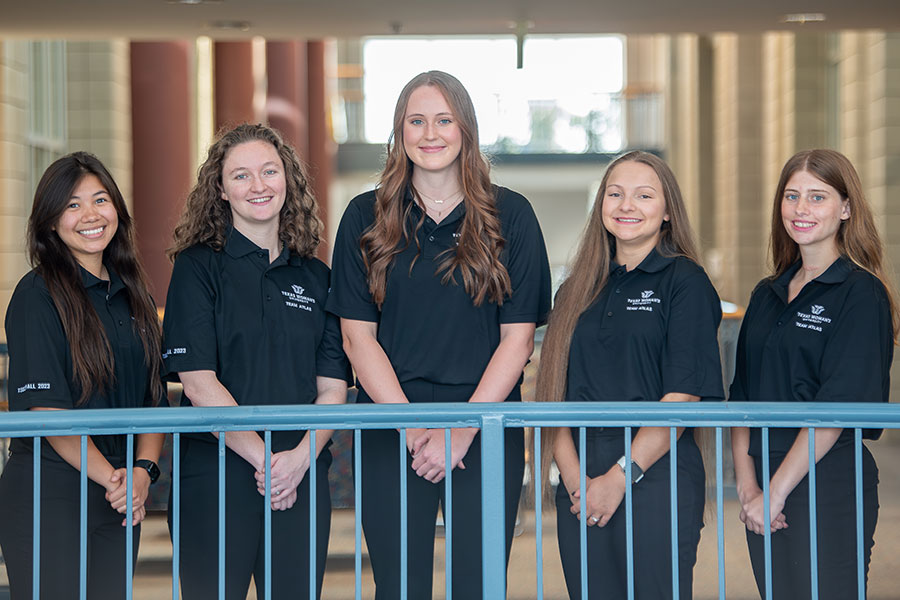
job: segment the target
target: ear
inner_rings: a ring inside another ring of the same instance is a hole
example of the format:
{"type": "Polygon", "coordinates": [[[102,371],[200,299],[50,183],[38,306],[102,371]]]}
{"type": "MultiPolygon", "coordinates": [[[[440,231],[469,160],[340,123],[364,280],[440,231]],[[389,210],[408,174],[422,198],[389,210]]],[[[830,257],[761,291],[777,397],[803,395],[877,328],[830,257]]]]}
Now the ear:
{"type": "Polygon", "coordinates": [[[842,205],[841,220],[844,221],[848,220],[850,217],[850,208],[848,200],[843,200],[842,205]]]}

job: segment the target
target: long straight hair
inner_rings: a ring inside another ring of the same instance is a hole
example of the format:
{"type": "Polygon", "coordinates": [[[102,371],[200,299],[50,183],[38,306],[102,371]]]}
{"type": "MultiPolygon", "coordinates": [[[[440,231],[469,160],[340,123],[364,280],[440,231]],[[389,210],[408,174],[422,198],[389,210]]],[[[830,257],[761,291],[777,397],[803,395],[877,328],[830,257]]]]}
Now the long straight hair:
{"type": "MultiPolygon", "coordinates": [[[[567,277],[559,289],[542,344],[536,389],[536,400],[541,401],[558,402],[565,399],[571,339],[580,316],[597,298],[608,281],[610,263],[616,252],[616,239],[603,225],[602,209],[609,177],[618,165],[627,162],[638,162],[651,167],[660,179],[668,220],[662,223],[656,250],[663,256],[683,256],[699,264],[699,257],[679,185],[669,166],[661,158],[649,153],[634,150],[618,158],[609,165],[604,175],[586,226],[567,277]]],[[[542,472],[548,474],[558,430],[546,429],[542,441],[542,472]]]]}
{"type": "Polygon", "coordinates": [[[122,279],[133,319],[132,327],[142,343],[154,403],[164,396],[165,389],[159,375],[161,362],[159,317],[148,290],[146,275],[137,257],[133,224],[120,191],[107,169],[94,155],[84,152],[75,152],[57,160],[46,169],[37,186],[26,232],[28,254],[31,265],[45,281],[62,323],[72,358],[73,377],[81,390],[75,406],[83,405],[92,393],[106,393],[115,382],[113,353],[99,316],[91,303],[84,286],[79,264],[68,247],[54,229],[66,208],[77,185],[87,175],[95,175],[108,193],[117,214],[118,222],[116,233],[103,252],[103,258],[122,279]]]}
{"type": "Polygon", "coordinates": [[[495,193],[490,180],[489,165],[479,146],[477,122],[473,103],[464,86],[452,75],[439,71],[429,71],[416,76],[403,88],[395,108],[392,133],[388,142],[386,163],[376,190],[375,221],[360,238],[360,247],[367,270],[367,283],[375,303],[380,307],[384,301],[388,274],[396,255],[400,253],[414,240],[424,221],[424,211],[412,231],[407,228],[413,203],[404,201],[411,184],[413,165],[403,147],[403,129],[407,107],[411,94],[421,86],[432,86],[439,90],[449,105],[462,136],[461,149],[457,161],[466,211],[459,231],[458,246],[443,253],[437,268],[437,273],[443,273],[442,283],[456,282],[455,273],[459,272],[466,291],[473,299],[475,305],[480,305],[485,299],[500,304],[511,292],[511,283],[506,269],[499,258],[505,245],[495,201],[495,193]]]}
{"type": "Polygon", "coordinates": [[[850,161],[842,153],[829,149],[813,149],[799,152],[789,159],[783,168],[774,196],[770,240],[770,250],[773,266],[773,279],[783,274],[800,258],[799,246],[791,239],[782,222],[781,207],[786,187],[791,177],[798,172],[805,171],[837,190],[844,201],[848,202],[850,214],[848,219],[841,221],[836,236],[836,241],[839,253],[878,278],[887,290],[892,319],[893,336],[896,342],[900,325],[896,287],[884,264],[884,248],[870,208],[866,200],[858,174],[850,161]]]}

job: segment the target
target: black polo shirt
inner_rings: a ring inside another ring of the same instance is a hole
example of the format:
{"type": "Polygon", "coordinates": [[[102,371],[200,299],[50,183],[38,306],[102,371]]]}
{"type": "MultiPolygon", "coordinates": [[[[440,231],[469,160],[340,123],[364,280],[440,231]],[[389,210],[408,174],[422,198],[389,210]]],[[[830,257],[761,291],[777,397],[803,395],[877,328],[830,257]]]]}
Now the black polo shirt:
{"type": "MultiPolygon", "coordinates": [[[[8,393],[10,410],[28,410],[35,407],[66,409],[101,408],[129,408],[153,405],[150,393],[150,381],[142,343],[135,331],[126,289],[116,272],[107,264],[111,281],[103,281],[81,268],[82,281],[89,299],[101,322],[113,353],[115,379],[109,389],[92,393],[84,404],[76,406],[82,390],[73,376],[72,357],[60,317],[44,280],[36,271],[31,271],[20,280],[8,306],[5,323],[9,355],[9,382],[8,393]]],[[[93,443],[115,468],[125,466],[126,436],[115,436],[92,436],[93,443]]],[[[32,452],[32,439],[15,438],[10,445],[13,452],[32,452]]],[[[46,441],[42,445],[42,456],[46,459],[62,462],[61,458],[46,441]]]]}
{"type": "Polygon", "coordinates": [[[694,262],[684,257],[664,257],[654,250],[631,272],[614,262],[610,266],[609,279],[597,299],[580,317],[571,340],[566,395],[566,401],[657,401],[670,392],[700,396],[702,400],[721,400],[724,396],[717,338],[717,331],[721,318],[720,301],[704,270],[694,262]]]}
{"type": "MultiPolygon", "coordinates": [[[[374,222],[375,191],[368,192],[353,199],[344,213],[338,230],[333,259],[333,284],[328,303],[328,311],[344,318],[378,323],[378,340],[387,355],[400,382],[423,380],[434,384],[474,385],[478,383],[500,340],[500,325],[507,323],[544,323],[550,307],[551,284],[548,259],[540,227],[531,206],[523,196],[503,187],[495,187],[496,201],[505,245],[501,257],[512,283],[512,294],[499,305],[486,299],[477,307],[466,290],[457,271],[454,283],[441,284],[443,273],[436,273],[440,252],[455,248],[466,207],[462,202],[438,224],[427,216],[414,239],[396,256],[388,277],[385,299],[380,312],[369,293],[359,238],[374,222]]],[[[423,213],[414,203],[406,229],[412,232],[423,213]]],[[[509,399],[519,399],[517,386],[509,399]]],[[[360,401],[370,401],[361,389],[360,401]]],[[[405,201],[414,202],[409,194],[405,201]]]]}
{"type": "MultiPolygon", "coordinates": [[[[818,278],[806,284],[792,303],[787,301],[789,283],[801,265],[797,263],[777,279],[766,278],[758,284],[751,296],[738,339],[735,376],[730,391],[730,399],[736,401],[853,402],[887,402],[889,398],[889,381],[893,352],[892,322],[888,297],[883,284],[873,275],[841,256],[818,278]]],[[[798,429],[771,428],[770,433],[770,456],[779,456],[788,452],[796,437],[798,429]]],[[[761,457],[761,432],[752,428],[749,455],[761,457]]],[[[853,442],[853,430],[844,430],[836,445],[853,442]]],[[[880,430],[864,430],[864,437],[875,439],[880,435],[880,430]]]]}
{"type": "MultiPolygon", "coordinates": [[[[267,251],[260,248],[235,229],[231,229],[223,251],[215,251],[206,245],[196,245],[180,253],[175,262],[169,287],[163,327],[164,371],[172,380],[177,380],[177,372],[212,370],[239,405],[310,404],[317,398],[316,376],[350,380],[349,364],[343,352],[338,319],[324,312],[329,285],[329,268],[317,258],[301,258],[285,249],[271,264],[267,251]]],[[[275,432],[272,449],[278,451],[297,445],[303,432],[275,432]]],[[[182,405],[191,406],[189,398],[183,396],[182,405]]],[[[203,440],[214,441],[213,436],[203,435],[203,440]]]]}

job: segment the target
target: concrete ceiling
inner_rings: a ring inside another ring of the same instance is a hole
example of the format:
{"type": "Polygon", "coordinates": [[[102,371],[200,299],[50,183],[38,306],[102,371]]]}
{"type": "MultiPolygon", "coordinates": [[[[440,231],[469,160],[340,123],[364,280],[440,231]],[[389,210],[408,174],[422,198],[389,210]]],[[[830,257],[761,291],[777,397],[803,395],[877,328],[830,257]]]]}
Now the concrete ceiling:
{"type": "Polygon", "coordinates": [[[900,0],[457,0],[216,0],[187,4],[169,0],[0,0],[0,37],[94,39],[117,36],[138,39],[173,39],[207,35],[224,40],[259,35],[272,39],[285,38],[353,37],[384,34],[500,34],[513,32],[516,23],[525,24],[533,33],[570,33],[713,32],[722,31],[755,32],[773,30],[815,31],[871,28],[900,31],[900,0]],[[825,23],[787,24],[782,21],[788,13],[824,13],[825,23]]]}

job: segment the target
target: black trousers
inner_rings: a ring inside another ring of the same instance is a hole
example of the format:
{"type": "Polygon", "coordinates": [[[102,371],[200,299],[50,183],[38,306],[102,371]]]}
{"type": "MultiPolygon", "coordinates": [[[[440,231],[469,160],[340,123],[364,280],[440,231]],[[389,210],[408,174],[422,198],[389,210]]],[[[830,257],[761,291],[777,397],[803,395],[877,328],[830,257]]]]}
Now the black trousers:
{"type": "MultiPolygon", "coordinates": [[[[644,478],[632,487],[633,515],[634,597],[638,600],[662,600],[673,597],[672,580],[670,486],[670,456],[668,452],[646,471],[644,478]]],[[[678,475],[677,493],[679,598],[692,599],[692,578],[701,531],[705,497],[705,475],[701,454],[689,430],[678,440],[678,475]]],[[[588,598],[598,600],[618,600],[627,598],[625,499],[605,527],[587,527],[588,598]]],[[[565,485],[560,481],[556,495],[558,537],[561,559],[569,596],[573,600],[581,600],[580,521],[570,511],[571,505],[565,485]]],[[[588,431],[586,473],[589,478],[606,473],[624,453],[624,440],[621,430],[612,433],[588,431]]]]}
{"type": "MultiPolygon", "coordinates": [[[[393,430],[368,430],[362,432],[362,522],[376,586],[376,600],[400,600],[400,482],[399,433],[393,430]]],[[[479,432],[464,459],[465,469],[452,470],[452,594],[454,599],[475,600],[482,597],[481,436],[479,432]]],[[[407,547],[408,557],[407,598],[411,600],[431,600],[432,590],[435,526],[438,507],[444,503],[444,481],[434,484],[418,476],[411,468],[411,458],[407,452],[406,470],[408,498],[407,547]]],[[[508,429],[505,433],[505,499],[506,555],[508,560],[524,473],[524,435],[522,429],[508,429]]]]}
{"type": "MultiPolygon", "coordinates": [[[[181,456],[180,572],[182,597],[189,600],[218,598],[218,477],[217,444],[183,437],[181,456]]],[[[253,467],[232,451],[226,449],[225,480],[225,596],[228,600],[245,599],[253,575],[259,598],[263,598],[265,549],[264,520],[267,507],[263,496],[258,493],[253,467]]],[[[299,484],[297,503],[288,511],[273,511],[271,516],[272,598],[308,598],[310,577],[309,562],[309,474],[299,484]]],[[[331,522],[331,503],[327,472],[331,462],[331,453],[325,448],[317,459],[316,518],[316,577],[317,597],[321,595],[331,522]]],[[[171,533],[173,504],[170,492],[169,527],[171,533]]]]}
{"type": "MultiPolygon", "coordinates": [[[[80,515],[80,472],[68,464],[44,460],[41,469],[40,598],[51,600],[79,599],[80,515]]],[[[12,455],[0,478],[0,544],[7,567],[12,600],[29,600],[33,597],[32,574],[33,530],[33,454],[17,453],[12,455]]],[[[105,499],[105,489],[88,479],[87,500],[87,595],[91,600],[117,600],[125,597],[126,583],[126,528],[122,526],[124,517],[113,509],[105,499]]],[[[132,567],[136,560],[140,536],[140,526],[135,526],[133,540],[132,567]]]]}
{"type": "MultiPolygon", "coordinates": [[[[845,600],[857,598],[857,562],[854,445],[845,445],[831,450],[816,465],[816,484],[818,592],[820,600],[845,600]]],[[[808,477],[804,477],[787,499],[783,510],[789,527],[771,535],[773,598],[777,600],[800,600],[811,598],[809,486],[808,477]]],[[[874,459],[868,449],[862,446],[863,493],[863,545],[864,573],[867,577],[878,513],[878,472],[874,459]]],[[[764,537],[747,531],[747,543],[760,597],[765,598],[765,570],[764,537]]],[[[756,459],[757,482],[762,488],[762,462],[756,459]]],[[[770,473],[774,473],[781,463],[781,458],[770,461],[770,473]]]]}

